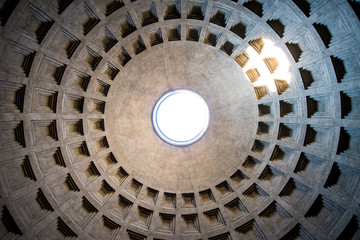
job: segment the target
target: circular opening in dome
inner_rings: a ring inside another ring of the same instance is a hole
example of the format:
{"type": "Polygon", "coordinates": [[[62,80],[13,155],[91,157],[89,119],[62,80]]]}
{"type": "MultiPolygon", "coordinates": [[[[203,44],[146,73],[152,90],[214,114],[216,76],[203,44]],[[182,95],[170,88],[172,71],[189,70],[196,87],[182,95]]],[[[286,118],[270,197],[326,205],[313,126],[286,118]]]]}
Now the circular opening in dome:
{"type": "Polygon", "coordinates": [[[173,145],[182,146],[189,145],[199,140],[204,134],[208,128],[210,116],[208,105],[200,95],[194,92],[187,90],[176,90],[164,94],[157,102],[153,110],[153,114],[152,119],[154,128],[157,134],[166,142],[173,145]]]}

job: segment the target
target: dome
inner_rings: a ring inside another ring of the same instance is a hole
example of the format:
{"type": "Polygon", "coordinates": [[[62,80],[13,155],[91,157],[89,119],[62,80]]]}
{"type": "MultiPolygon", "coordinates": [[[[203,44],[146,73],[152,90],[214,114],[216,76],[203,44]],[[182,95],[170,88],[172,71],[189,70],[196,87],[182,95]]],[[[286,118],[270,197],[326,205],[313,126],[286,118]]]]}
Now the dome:
{"type": "Polygon", "coordinates": [[[1,210],[0,239],[190,239],[229,240],[234,239],[359,239],[360,193],[360,59],[359,54],[360,2],[355,0],[82,0],[5,0],[0,2],[0,53],[0,141],[0,206],[1,210]],[[187,136],[174,139],[160,120],[166,102],[176,93],[192,93],[206,108],[198,108],[194,99],[182,102],[186,107],[175,106],[169,118],[176,131],[187,136]],[[192,120],[202,111],[205,115],[199,130],[189,137],[179,126],[186,121],[196,125],[192,120]],[[191,107],[196,107],[189,112],[193,118],[179,118],[191,107]]]}

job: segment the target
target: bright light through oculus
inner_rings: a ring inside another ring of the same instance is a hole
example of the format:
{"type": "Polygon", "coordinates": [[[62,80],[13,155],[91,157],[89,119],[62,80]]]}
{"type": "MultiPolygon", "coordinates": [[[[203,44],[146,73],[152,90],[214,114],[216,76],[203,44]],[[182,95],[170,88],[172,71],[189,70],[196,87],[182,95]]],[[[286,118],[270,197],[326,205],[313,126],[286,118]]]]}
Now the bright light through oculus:
{"type": "Polygon", "coordinates": [[[201,138],[208,128],[210,115],[207,104],[201,96],[191,91],[185,90],[178,90],[169,92],[160,98],[154,107],[152,119],[155,130],[160,137],[166,142],[175,145],[182,146],[192,144],[201,138]]]}
{"type": "Polygon", "coordinates": [[[243,70],[245,72],[252,68],[256,68],[260,75],[259,79],[252,83],[255,86],[259,86],[266,85],[270,92],[276,92],[277,89],[273,79],[279,79],[284,80],[290,83],[292,77],[290,71],[290,63],[288,59],[282,49],[276,46],[275,43],[267,39],[263,39],[265,44],[262,50],[260,56],[250,45],[246,50],[246,54],[249,56],[249,60],[243,70]],[[276,58],[280,64],[276,69],[274,73],[270,73],[267,67],[264,62],[263,58],[272,58],[272,56],[276,58]]]}

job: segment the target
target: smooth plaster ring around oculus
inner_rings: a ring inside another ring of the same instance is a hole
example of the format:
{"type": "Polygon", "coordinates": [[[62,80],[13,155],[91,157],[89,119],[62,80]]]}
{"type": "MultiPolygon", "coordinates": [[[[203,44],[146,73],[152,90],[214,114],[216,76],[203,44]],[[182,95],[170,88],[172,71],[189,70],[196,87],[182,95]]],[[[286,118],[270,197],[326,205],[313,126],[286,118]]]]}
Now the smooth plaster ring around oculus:
{"type": "Polygon", "coordinates": [[[171,145],[180,146],[184,146],[189,145],[199,140],[205,133],[208,128],[210,119],[210,114],[208,106],[204,99],[198,94],[189,90],[180,89],[166,93],[158,100],[153,110],[152,117],[153,125],[156,132],[160,138],[171,145]]]}

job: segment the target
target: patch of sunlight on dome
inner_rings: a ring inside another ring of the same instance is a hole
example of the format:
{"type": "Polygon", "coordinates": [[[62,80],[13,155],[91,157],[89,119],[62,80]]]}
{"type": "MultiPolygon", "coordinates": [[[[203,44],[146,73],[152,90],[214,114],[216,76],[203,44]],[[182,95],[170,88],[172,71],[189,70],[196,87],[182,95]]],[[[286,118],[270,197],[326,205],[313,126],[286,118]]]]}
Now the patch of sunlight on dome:
{"type": "Polygon", "coordinates": [[[209,124],[210,116],[208,105],[201,96],[194,92],[187,90],[175,90],[177,91],[168,92],[159,99],[154,108],[152,119],[154,128],[157,134],[166,142],[173,145],[182,146],[189,145],[199,140],[203,136],[207,129],[209,124]]]}
{"type": "MultiPolygon", "coordinates": [[[[250,46],[246,48],[245,52],[249,59],[246,65],[242,70],[246,73],[250,69],[256,68],[260,75],[260,76],[256,81],[252,83],[255,87],[258,86],[266,85],[270,92],[276,92],[277,88],[274,81],[276,79],[280,80],[284,80],[288,83],[290,83],[292,79],[292,76],[290,72],[290,63],[288,59],[283,50],[279,47],[275,46],[275,43],[268,39],[263,39],[264,43],[265,43],[263,49],[261,50],[261,54],[259,54],[250,46]],[[266,59],[269,59],[270,62],[274,61],[279,64],[273,68],[269,67],[266,63],[266,59]]],[[[246,75],[246,77],[250,82],[250,80],[246,75]]]]}

